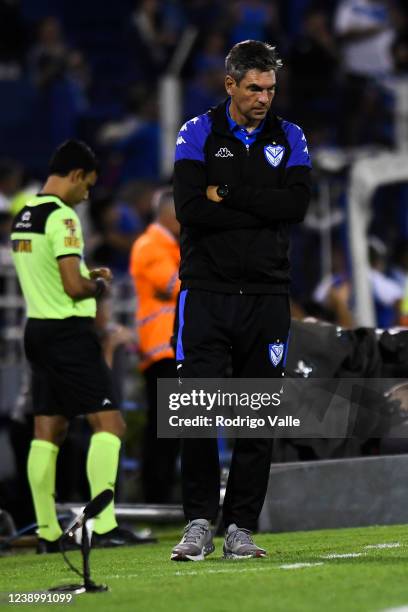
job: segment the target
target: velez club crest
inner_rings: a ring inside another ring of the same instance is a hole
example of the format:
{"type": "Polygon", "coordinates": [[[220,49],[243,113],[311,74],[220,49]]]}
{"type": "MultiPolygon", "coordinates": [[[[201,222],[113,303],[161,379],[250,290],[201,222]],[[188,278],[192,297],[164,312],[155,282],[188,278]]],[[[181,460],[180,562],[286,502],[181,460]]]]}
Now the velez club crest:
{"type": "Polygon", "coordinates": [[[273,344],[269,344],[269,349],[268,347],[270,361],[274,367],[277,367],[279,363],[280,363],[282,359],[284,354],[285,344],[283,343],[271,343],[273,344]]]}
{"type": "Polygon", "coordinates": [[[283,158],[285,151],[285,147],[280,145],[266,145],[264,148],[264,153],[265,157],[269,164],[275,167],[279,166],[283,158]]]}

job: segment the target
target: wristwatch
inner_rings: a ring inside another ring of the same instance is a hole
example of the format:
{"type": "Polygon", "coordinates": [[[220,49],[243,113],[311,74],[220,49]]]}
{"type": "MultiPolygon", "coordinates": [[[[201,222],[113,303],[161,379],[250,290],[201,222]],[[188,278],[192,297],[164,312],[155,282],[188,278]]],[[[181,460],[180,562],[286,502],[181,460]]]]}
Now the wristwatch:
{"type": "Polygon", "coordinates": [[[217,195],[221,198],[226,198],[229,194],[229,189],[228,185],[221,185],[217,187],[216,191],[217,195]]]}

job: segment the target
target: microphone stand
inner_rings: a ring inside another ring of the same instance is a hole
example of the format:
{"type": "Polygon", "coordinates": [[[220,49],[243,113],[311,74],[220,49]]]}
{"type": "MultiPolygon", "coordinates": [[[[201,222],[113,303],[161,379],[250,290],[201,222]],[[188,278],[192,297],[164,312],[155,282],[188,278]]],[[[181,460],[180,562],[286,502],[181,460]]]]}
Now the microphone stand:
{"type": "Polygon", "coordinates": [[[108,586],[104,585],[97,585],[91,580],[89,559],[91,548],[91,546],[86,525],[86,519],[85,519],[82,526],[82,532],[81,547],[83,574],[76,568],[72,564],[66,556],[62,541],[61,544],[61,551],[65,560],[71,569],[83,579],[83,583],[79,584],[72,584],[62,585],[48,589],[49,592],[70,592],[75,594],[79,594],[87,592],[103,592],[108,590],[108,586]]]}
{"type": "Polygon", "coordinates": [[[84,587],[86,592],[103,592],[108,590],[108,587],[105,585],[96,585],[92,580],[90,574],[90,568],[89,559],[91,548],[88,533],[86,526],[86,520],[82,527],[82,534],[81,549],[83,561],[83,567],[84,587]]]}

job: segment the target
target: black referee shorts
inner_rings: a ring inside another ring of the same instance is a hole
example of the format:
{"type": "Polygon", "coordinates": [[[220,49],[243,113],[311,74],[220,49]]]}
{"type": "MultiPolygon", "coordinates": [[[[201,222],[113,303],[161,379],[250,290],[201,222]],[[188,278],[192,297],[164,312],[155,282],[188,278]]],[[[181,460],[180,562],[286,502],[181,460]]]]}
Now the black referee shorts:
{"type": "Polygon", "coordinates": [[[61,415],[69,419],[85,414],[118,409],[114,396],[110,371],[103,357],[101,346],[95,331],[93,318],[71,317],[63,320],[49,319],[45,320],[35,319],[28,319],[25,330],[24,339],[25,352],[32,371],[32,394],[34,414],[47,416],[61,415]]]}
{"type": "Polygon", "coordinates": [[[187,289],[180,292],[175,331],[176,355],[179,376],[183,378],[223,378],[226,374],[227,366],[232,362],[232,376],[242,378],[278,378],[283,375],[288,347],[288,339],[290,323],[290,311],[288,295],[257,294],[251,295],[224,294],[193,289],[187,289]]]}

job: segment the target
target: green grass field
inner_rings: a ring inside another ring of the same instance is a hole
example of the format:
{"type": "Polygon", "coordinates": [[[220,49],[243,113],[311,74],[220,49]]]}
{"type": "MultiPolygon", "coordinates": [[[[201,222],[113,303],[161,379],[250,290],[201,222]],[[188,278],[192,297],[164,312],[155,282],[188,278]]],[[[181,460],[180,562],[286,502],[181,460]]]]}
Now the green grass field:
{"type": "MultiPolygon", "coordinates": [[[[165,533],[158,544],[131,548],[96,550],[91,555],[92,576],[95,581],[108,583],[110,590],[107,594],[80,594],[68,608],[77,611],[117,612],[134,610],[140,612],[234,612],[244,610],[283,612],[377,612],[400,606],[408,606],[408,526],[394,526],[264,535],[257,536],[256,542],[268,549],[269,557],[265,559],[238,561],[221,560],[222,540],[216,539],[216,552],[203,562],[174,563],[169,561],[170,549],[177,539],[178,533],[165,533]],[[356,555],[339,557],[331,555],[356,555]]],[[[0,558],[0,589],[4,603],[4,593],[40,590],[63,583],[76,582],[76,577],[67,569],[60,555],[36,556],[32,554],[21,554],[0,558]]],[[[67,604],[25,605],[37,609],[67,608],[67,604]]],[[[75,552],[69,555],[75,563],[79,564],[79,554],[75,552]]]]}

